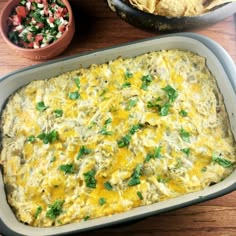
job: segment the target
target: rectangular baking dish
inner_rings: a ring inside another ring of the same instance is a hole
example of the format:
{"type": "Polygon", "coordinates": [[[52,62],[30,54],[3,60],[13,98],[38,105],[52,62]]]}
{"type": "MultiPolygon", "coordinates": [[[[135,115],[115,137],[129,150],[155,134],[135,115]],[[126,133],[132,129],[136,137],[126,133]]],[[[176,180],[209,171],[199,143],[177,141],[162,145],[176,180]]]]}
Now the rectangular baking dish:
{"type": "MultiPolygon", "coordinates": [[[[180,33],[153,38],[93,52],[53,61],[46,63],[26,68],[12,73],[0,78],[0,110],[2,110],[7,99],[11,94],[19,88],[34,80],[46,79],[68,71],[78,69],[78,67],[87,67],[93,63],[100,64],[121,56],[125,58],[129,57],[133,57],[147,52],[165,49],[182,49],[194,52],[206,58],[208,67],[215,77],[221,92],[223,95],[234,137],[236,137],[236,80],[234,76],[236,72],[235,64],[225,50],[219,45],[206,37],[190,33],[180,33]]],[[[63,235],[67,233],[74,233],[123,222],[165,212],[194,204],[224,195],[236,189],[236,169],[230,176],[221,182],[201,191],[188,194],[176,198],[146,206],[139,207],[126,212],[78,223],[74,223],[58,227],[40,228],[32,227],[18,222],[6,200],[2,173],[0,170],[0,232],[10,236],[19,235],[32,235],[36,236],[49,235],[63,235]]]]}

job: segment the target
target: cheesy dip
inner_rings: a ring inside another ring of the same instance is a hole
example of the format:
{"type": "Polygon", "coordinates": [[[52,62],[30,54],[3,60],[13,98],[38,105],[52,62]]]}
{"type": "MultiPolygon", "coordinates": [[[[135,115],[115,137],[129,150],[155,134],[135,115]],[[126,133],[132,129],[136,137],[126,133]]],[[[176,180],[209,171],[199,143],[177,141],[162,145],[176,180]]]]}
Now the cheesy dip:
{"type": "Polygon", "coordinates": [[[189,51],[169,50],[153,52],[127,59],[119,58],[108,63],[80,69],[46,80],[34,81],[19,90],[9,98],[1,117],[2,137],[1,160],[8,201],[20,222],[39,227],[49,227],[87,220],[126,211],[139,206],[148,205],[185,194],[203,189],[224,179],[235,169],[236,147],[221,94],[214,78],[207,68],[205,59],[189,51]]]}

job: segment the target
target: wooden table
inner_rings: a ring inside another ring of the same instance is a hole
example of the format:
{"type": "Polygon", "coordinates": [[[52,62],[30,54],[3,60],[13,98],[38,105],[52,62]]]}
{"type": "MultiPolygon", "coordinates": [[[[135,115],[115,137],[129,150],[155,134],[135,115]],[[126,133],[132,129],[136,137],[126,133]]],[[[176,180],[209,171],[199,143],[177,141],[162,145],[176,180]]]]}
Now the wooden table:
{"type": "MultiPolygon", "coordinates": [[[[220,198],[196,205],[164,214],[151,217],[138,221],[130,223],[80,234],[91,236],[109,235],[116,236],[120,235],[125,236],[146,236],[150,235],[167,236],[236,236],[236,191],[220,198]]],[[[62,57],[111,46],[136,40],[155,36],[156,34],[146,32],[136,28],[126,23],[120,19],[106,6],[105,1],[97,0],[69,0],[72,4],[76,20],[76,34],[71,44],[64,54],[59,56],[62,57]]],[[[233,16],[221,22],[205,29],[193,31],[209,37],[221,44],[236,62],[236,16],[233,16]]],[[[12,71],[31,65],[39,63],[26,59],[14,54],[7,46],[0,36],[0,77],[12,71]]],[[[5,2],[8,0],[0,0],[0,12],[5,2]]]]}

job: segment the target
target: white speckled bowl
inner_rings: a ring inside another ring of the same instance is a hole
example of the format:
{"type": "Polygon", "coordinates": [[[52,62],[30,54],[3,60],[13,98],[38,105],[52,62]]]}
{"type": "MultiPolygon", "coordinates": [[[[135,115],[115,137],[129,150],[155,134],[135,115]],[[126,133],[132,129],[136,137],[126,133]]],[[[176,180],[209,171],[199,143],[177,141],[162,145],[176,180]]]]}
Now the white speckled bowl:
{"type": "MultiPolygon", "coordinates": [[[[203,36],[197,34],[185,33],[180,34],[174,34],[132,43],[103,50],[62,59],[39,65],[26,68],[12,73],[5,76],[0,79],[0,110],[2,110],[7,99],[17,89],[33,80],[46,79],[68,71],[78,69],[78,67],[87,67],[94,63],[100,64],[121,56],[125,58],[129,57],[133,57],[147,52],[164,49],[183,49],[192,51],[206,58],[208,67],[215,77],[224,99],[229,117],[234,137],[236,137],[236,80],[235,76],[236,72],[235,64],[225,50],[215,42],[203,36]]],[[[117,214],[107,217],[103,217],[57,227],[39,228],[28,226],[18,222],[6,200],[4,185],[2,178],[2,173],[0,170],[0,228],[2,232],[9,236],[22,235],[34,236],[51,235],[62,235],[68,233],[74,233],[123,222],[165,212],[211,199],[228,193],[236,189],[236,169],[231,175],[221,182],[200,191],[188,194],[172,199],[147,206],[138,207],[127,212],[117,214]]]]}

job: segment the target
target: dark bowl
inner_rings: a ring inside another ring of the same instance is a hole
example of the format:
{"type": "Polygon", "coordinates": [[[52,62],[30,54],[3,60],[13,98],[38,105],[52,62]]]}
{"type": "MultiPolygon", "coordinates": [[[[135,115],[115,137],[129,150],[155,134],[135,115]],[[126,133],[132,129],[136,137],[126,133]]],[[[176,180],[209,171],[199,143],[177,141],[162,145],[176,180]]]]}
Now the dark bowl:
{"type": "Polygon", "coordinates": [[[186,17],[168,17],[157,15],[152,14],[144,12],[121,0],[106,0],[110,8],[117,13],[117,15],[127,22],[137,27],[154,32],[169,31],[174,31],[174,32],[199,28],[203,28],[214,24],[228,17],[236,12],[236,2],[228,3],[218,7],[206,13],[202,14],[198,16],[186,17]]]}

